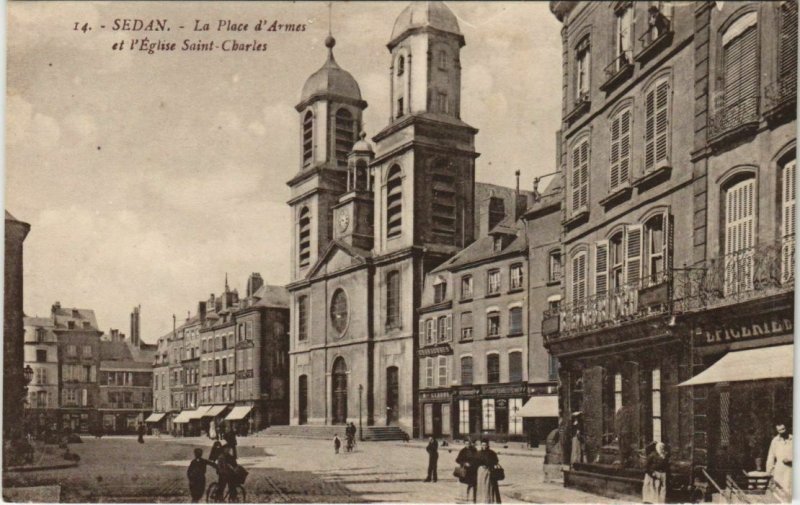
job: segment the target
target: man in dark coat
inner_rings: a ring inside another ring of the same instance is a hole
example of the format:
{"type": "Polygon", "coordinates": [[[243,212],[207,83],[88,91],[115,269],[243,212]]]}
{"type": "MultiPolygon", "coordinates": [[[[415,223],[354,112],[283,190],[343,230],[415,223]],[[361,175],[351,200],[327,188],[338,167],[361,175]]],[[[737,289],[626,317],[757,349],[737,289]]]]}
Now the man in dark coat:
{"type": "Polygon", "coordinates": [[[224,433],[223,438],[226,443],[226,446],[231,448],[231,451],[234,458],[238,458],[237,447],[237,440],[235,427],[232,426],[224,433]]]}
{"type": "Polygon", "coordinates": [[[475,489],[477,474],[477,467],[476,460],[478,452],[472,439],[467,439],[467,445],[457,454],[456,463],[460,465],[466,470],[466,476],[458,480],[467,485],[467,500],[471,500],[474,504],[475,500],[475,489]],[[470,496],[470,491],[472,492],[470,496]]]}
{"type": "Polygon", "coordinates": [[[145,433],[145,429],[144,424],[140,423],[138,427],[138,442],[143,445],[144,441],[143,437],[145,433]]]}
{"type": "Polygon", "coordinates": [[[202,458],[203,449],[197,448],[194,451],[195,458],[190,463],[187,472],[190,493],[193,503],[197,503],[201,500],[206,484],[206,470],[207,466],[216,466],[213,462],[202,458]]]}
{"type": "Polygon", "coordinates": [[[438,443],[434,437],[431,437],[427,446],[426,451],[428,452],[429,458],[427,476],[424,482],[437,482],[438,478],[437,476],[438,454],[438,443]]]}

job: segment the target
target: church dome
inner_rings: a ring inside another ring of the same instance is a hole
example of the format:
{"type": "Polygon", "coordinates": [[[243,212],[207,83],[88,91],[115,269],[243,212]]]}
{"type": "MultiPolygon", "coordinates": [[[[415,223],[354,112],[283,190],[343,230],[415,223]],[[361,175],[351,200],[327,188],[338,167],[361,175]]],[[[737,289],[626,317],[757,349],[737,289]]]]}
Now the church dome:
{"type": "Polygon", "coordinates": [[[303,87],[301,98],[301,103],[317,95],[335,95],[343,97],[355,99],[361,101],[361,96],[360,89],[356,81],[350,73],[340,67],[334,58],[333,53],[333,48],[335,45],[335,39],[329,35],[326,39],[325,44],[329,51],[329,55],[327,60],[323,66],[309,77],[303,87]]]}
{"type": "Polygon", "coordinates": [[[374,153],[371,145],[366,139],[366,134],[363,130],[360,134],[360,139],[353,145],[352,152],[369,153],[374,153]]]}
{"type": "Polygon", "coordinates": [[[414,1],[402,11],[395,22],[391,38],[393,41],[408,31],[417,28],[429,27],[458,35],[462,35],[456,17],[452,12],[443,2],[437,1],[428,1],[422,2],[414,1]]]}

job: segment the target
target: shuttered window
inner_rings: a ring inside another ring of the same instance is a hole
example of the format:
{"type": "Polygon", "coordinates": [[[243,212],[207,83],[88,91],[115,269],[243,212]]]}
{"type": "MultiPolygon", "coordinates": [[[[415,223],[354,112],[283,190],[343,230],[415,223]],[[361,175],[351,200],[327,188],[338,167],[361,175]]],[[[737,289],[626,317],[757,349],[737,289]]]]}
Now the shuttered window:
{"type": "Polygon", "coordinates": [[[669,144],[670,100],[670,88],[669,81],[665,78],[655,83],[647,93],[645,101],[645,172],[649,172],[669,162],[669,156],[670,148],[669,144]]]}
{"type": "Polygon", "coordinates": [[[586,295],[586,261],[587,257],[586,253],[580,253],[573,258],[572,263],[572,301],[576,302],[584,299],[586,295]]]}
{"type": "Polygon", "coordinates": [[[588,37],[585,37],[578,45],[576,49],[576,69],[575,92],[575,100],[576,104],[581,102],[588,98],[591,77],[590,56],[590,42],[588,37]]]}
{"type": "Polygon", "coordinates": [[[751,178],[737,183],[728,188],[725,197],[725,295],[750,289],[752,282],[752,248],[754,244],[753,232],[755,213],[754,191],[755,187],[755,179],[751,178]]]}
{"type": "Polygon", "coordinates": [[[500,358],[499,354],[494,353],[487,355],[487,383],[500,383],[500,358]]]}
{"type": "Polygon", "coordinates": [[[298,311],[298,340],[302,341],[307,339],[308,335],[308,324],[307,320],[308,314],[308,299],[306,295],[302,295],[298,297],[297,305],[298,311]]]}
{"type": "Polygon", "coordinates": [[[588,139],[581,142],[573,149],[572,160],[571,189],[572,211],[575,212],[588,205],[588,182],[589,160],[589,142],[588,139]]]}
{"type": "Polygon", "coordinates": [[[509,375],[508,382],[517,382],[522,381],[522,353],[519,351],[513,351],[508,354],[509,366],[509,375]]]}
{"type": "Polygon", "coordinates": [[[310,262],[311,246],[311,219],[310,212],[307,207],[303,207],[300,212],[300,215],[298,223],[298,242],[299,264],[300,268],[308,266],[310,262]]]}
{"type": "Polygon", "coordinates": [[[434,358],[429,356],[426,361],[425,386],[429,388],[434,387],[434,358]]]}
{"type": "Polygon", "coordinates": [[[728,28],[723,36],[723,88],[724,126],[727,129],[753,119],[758,112],[759,76],[757,14],[752,12],[742,16],[728,28]]]}
{"type": "Polygon", "coordinates": [[[615,116],[612,121],[611,130],[611,148],[610,189],[612,191],[628,182],[630,170],[631,144],[631,121],[632,115],[630,109],[626,109],[615,116]]]}
{"type": "Polygon", "coordinates": [[[796,0],[786,1],[781,3],[781,27],[779,73],[780,79],[793,78],[796,80],[797,70],[797,45],[798,9],[796,0]]]}
{"type": "Polygon", "coordinates": [[[514,307],[509,310],[509,335],[517,335],[522,334],[523,330],[522,325],[522,316],[523,312],[521,307],[514,307]]]}
{"type": "Polygon", "coordinates": [[[335,155],[338,166],[343,168],[347,166],[347,157],[353,146],[357,135],[356,128],[356,122],[349,110],[343,108],[337,111],[335,121],[335,155]]]}
{"type": "Polygon", "coordinates": [[[600,295],[606,294],[608,290],[608,257],[609,245],[608,241],[598,241],[595,246],[595,294],[600,295]]]}
{"type": "Polygon", "coordinates": [[[400,276],[399,272],[395,270],[388,273],[386,279],[386,301],[387,305],[386,314],[386,326],[390,328],[400,327],[400,276]]]}
{"type": "Polygon", "coordinates": [[[461,365],[461,385],[471,385],[473,382],[473,360],[471,356],[465,356],[460,359],[461,365]]]}
{"type": "Polygon", "coordinates": [[[447,356],[438,356],[438,387],[448,387],[448,376],[447,356]]]}
{"type": "Polygon", "coordinates": [[[639,280],[641,276],[642,246],[643,227],[640,225],[631,225],[626,228],[626,282],[630,283],[639,280]]]}
{"type": "Polygon", "coordinates": [[[782,168],[782,221],[781,228],[783,238],[782,243],[782,275],[781,273],[782,282],[791,281],[794,277],[795,253],[795,246],[794,239],[796,226],[795,215],[796,175],[796,160],[792,159],[784,164],[782,168]]]}
{"type": "Polygon", "coordinates": [[[386,202],[387,216],[387,237],[399,236],[402,231],[402,183],[400,167],[395,165],[390,169],[387,181],[387,198],[386,202]]]}
{"type": "Polygon", "coordinates": [[[308,111],[304,117],[303,122],[303,164],[304,166],[310,163],[312,159],[313,145],[313,115],[311,111],[308,111]]]}

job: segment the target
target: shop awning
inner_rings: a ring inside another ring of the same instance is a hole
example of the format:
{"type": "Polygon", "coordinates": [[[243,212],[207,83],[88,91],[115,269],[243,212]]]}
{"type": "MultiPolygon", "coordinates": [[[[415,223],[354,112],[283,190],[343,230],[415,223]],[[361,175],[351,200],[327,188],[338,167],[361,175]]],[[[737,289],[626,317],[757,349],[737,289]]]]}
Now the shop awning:
{"type": "Polygon", "coordinates": [[[208,409],[212,407],[204,406],[202,406],[197,409],[192,411],[187,412],[189,413],[188,418],[190,420],[196,420],[200,419],[205,416],[205,414],[208,410],[208,409]]]}
{"type": "Polygon", "coordinates": [[[209,407],[207,411],[202,414],[202,417],[215,417],[218,415],[228,407],[225,405],[215,405],[210,407],[209,407]]]}
{"type": "Polygon", "coordinates": [[[549,395],[547,396],[535,396],[530,398],[523,406],[517,414],[520,417],[536,418],[547,417],[558,417],[558,395],[549,395]]]}
{"type": "Polygon", "coordinates": [[[252,406],[235,406],[227,416],[226,416],[225,420],[230,421],[234,421],[244,419],[249,413],[252,409],[252,406]]]}
{"type": "Polygon", "coordinates": [[[763,380],[767,379],[793,378],[794,349],[793,344],[729,352],[709,368],[690,379],[678,385],[681,386],[691,386],[724,382],[763,380]]]}
{"type": "Polygon", "coordinates": [[[181,424],[188,423],[190,419],[189,414],[193,411],[183,411],[178,414],[173,421],[174,424],[181,424]]]}
{"type": "Polygon", "coordinates": [[[144,421],[147,423],[156,423],[162,420],[166,414],[167,413],[153,413],[144,421]]]}

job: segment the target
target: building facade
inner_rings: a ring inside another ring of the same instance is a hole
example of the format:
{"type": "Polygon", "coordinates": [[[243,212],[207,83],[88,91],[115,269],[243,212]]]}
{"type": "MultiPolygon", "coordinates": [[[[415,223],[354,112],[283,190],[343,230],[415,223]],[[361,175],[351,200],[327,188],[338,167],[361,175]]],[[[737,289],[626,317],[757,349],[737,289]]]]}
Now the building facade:
{"type": "Polygon", "coordinates": [[[565,484],[608,494],[636,494],[642,471],[640,455],[656,440],[670,444],[676,485],[692,482],[699,464],[718,477],[756,468],[752,455],[767,450],[772,418],[790,415],[791,380],[733,384],[711,377],[714,362],[749,347],[773,347],[775,353],[794,342],[791,334],[794,285],[794,179],[796,48],[796,3],[648,2],[551,2],[553,12],[563,23],[563,115],[560,156],[564,182],[561,253],[565,272],[561,302],[545,314],[542,327],[547,348],[560,362],[563,451],[569,455],[576,427],[586,438],[565,476],[565,484]],[[737,317],[752,314],[763,327],[736,330],[737,317]],[[739,336],[717,338],[729,324],[739,336]]]}
{"type": "Polygon", "coordinates": [[[131,342],[114,340],[114,341],[100,341],[100,362],[98,375],[99,395],[97,406],[103,433],[108,434],[133,434],[151,413],[153,406],[153,370],[152,359],[144,361],[137,361],[130,349],[131,342]]]}
{"type": "Polygon", "coordinates": [[[28,393],[26,419],[29,428],[35,433],[51,430],[55,430],[59,423],[58,409],[60,405],[58,342],[54,329],[52,318],[32,317],[26,317],[24,321],[25,327],[25,363],[33,369],[33,378],[28,387],[28,393]]]}

